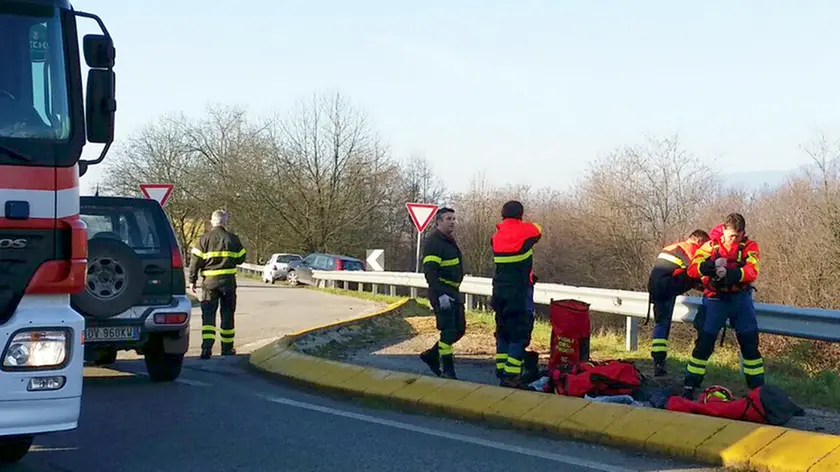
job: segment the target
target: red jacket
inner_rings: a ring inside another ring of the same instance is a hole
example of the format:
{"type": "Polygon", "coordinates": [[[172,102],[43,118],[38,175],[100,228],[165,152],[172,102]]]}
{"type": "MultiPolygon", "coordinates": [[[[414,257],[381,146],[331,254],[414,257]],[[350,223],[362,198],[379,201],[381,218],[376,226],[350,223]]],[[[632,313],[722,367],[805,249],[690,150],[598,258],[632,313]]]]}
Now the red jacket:
{"type": "Polygon", "coordinates": [[[715,296],[717,293],[739,291],[749,287],[758,278],[760,262],[760,253],[758,243],[745,236],[741,242],[727,250],[722,244],[719,237],[711,240],[699,248],[696,252],[688,270],[689,277],[700,280],[705,288],[704,293],[707,297],[715,296]],[[715,276],[715,261],[720,258],[727,258],[726,266],[727,270],[726,276],[719,280],[715,276]]]}
{"type": "Polygon", "coordinates": [[[491,238],[491,243],[494,255],[495,269],[493,280],[493,286],[525,286],[534,284],[533,269],[533,247],[540,239],[542,235],[541,227],[537,224],[512,218],[507,218],[497,225],[497,231],[491,238]]]}

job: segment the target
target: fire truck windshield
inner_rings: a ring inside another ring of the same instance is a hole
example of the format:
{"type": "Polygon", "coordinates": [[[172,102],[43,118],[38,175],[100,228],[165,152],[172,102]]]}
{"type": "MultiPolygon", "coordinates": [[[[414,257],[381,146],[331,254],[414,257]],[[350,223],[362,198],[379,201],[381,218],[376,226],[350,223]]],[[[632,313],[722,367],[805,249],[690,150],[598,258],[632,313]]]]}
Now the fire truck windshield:
{"type": "MultiPolygon", "coordinates": [[[[29,4],[0,3],[0,148],[5,148],[6,152],[0,149],[0,160],[5,161],[10,148],[24,149],[15,143],[24,140],[30,142],[24,147],[28,150],[38,143],[65,141],[70,137],[71,127],[61,17],[55,7],[29,4]]],[[[20,151],[27,160],[39,160],[34,156],[29,156],[20,151]]]]}

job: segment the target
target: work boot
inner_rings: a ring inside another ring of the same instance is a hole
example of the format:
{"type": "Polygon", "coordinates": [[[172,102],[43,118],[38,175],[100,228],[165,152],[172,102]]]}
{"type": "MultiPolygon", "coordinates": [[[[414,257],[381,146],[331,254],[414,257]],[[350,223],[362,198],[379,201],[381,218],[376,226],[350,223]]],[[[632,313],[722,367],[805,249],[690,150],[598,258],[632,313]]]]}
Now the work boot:
{"type": "Polygon", "coordinates": [[[690,400],[693,401],[695,400],[695,389],[693,386],[685,385],[683,388],[682,397],[690,400]]]}
{"type": "Polygon", "coordinates": [[[510,388],[521,389],[525,388],[522,382],[521,375],[503,373],[500,382],[500,386],[510,388]]]}
{"type": "Polygon", "coordinates": [[[200,356],[200,359],[207,360],[205,359],[210,359],[212,355],[212,348],[202,348],[200,356]]]}
{"type": "Polygon", "coordinates": [[[427,364],[431,371],[437,376],[441,376],[440,362],[440,358],[437,346],[435,346],[421,353],[420,357],[423,362],[427,364]]]}
{"type": "Polygon", "coordinates": [[[654,369],[654,377],[662,377],[667,375],[666,363],[663,361],[661,362],[655,362],[654,369]]]}
{"type": "Polygon", "coordinates": [[[236,350],[233,348],[229,348],[227,349],[223,349],[221,353],[223,357],[224,356],[229,356],[236,355],[236,350]]]}
{"type": "Polygon", "coordinates": [[[451,355],[440,356],[443,366],[442,378],[450,379],[457,379],[454,368],[454,357],[451,355]]]}

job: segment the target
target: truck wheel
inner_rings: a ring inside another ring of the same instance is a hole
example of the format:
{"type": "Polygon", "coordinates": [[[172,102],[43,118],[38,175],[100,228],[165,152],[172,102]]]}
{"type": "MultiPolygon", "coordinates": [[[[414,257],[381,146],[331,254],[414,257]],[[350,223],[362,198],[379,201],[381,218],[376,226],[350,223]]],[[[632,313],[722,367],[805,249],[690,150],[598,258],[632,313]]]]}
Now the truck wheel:
{"type": "Polygon", "coordinates": [[[169,354],[164,351],[162,339],[160,335],[152,335],[149,340],[145,349],[144,359],[148,374],[153,382],[171,382],[177,379],[181,372],[184,358],[184,354],[169,354]]]}
{"type": "Polygon", "coordinates": [[[34,440],[34,436],[12,436],[0,438],[0,464],[8,464],[16,462],[22,459],[28,452],[34,440]]]}
{"type": "Polygon", "coordinates": [[[101,319],[109,318],[127,310],[139,301],[146,283],[146,278],[141,260],[130,247],[120,241],[103,238],[94,238],[89,241],[88,269],[86,289],[82,292],[72,295],[71,300],[72,307],[82,314],[101,319]]]}

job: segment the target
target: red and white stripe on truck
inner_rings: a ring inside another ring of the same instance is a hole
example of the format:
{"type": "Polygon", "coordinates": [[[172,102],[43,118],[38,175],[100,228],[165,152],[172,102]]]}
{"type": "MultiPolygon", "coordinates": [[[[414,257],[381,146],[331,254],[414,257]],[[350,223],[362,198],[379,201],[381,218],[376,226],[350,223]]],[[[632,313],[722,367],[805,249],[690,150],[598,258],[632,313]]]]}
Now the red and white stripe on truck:
{"type": "Polygon", "coordinates": [[[29,203],[29,218],[19,219],[7,218],[4,212],[0,212],[0,229],[41,230],[56,230],[60,232],[70,232],[70,259],[45,261],[36,271],[26,289],[25,294],[62,294],[75,293],[84,289],[87,263],[87,231],[86,226],[79,216],[80,208],[79,173],[78,165],[60,168],[50,167],[4,165],[0,177],[0,201],[24,201],[29,203]]]}

